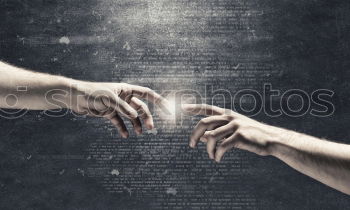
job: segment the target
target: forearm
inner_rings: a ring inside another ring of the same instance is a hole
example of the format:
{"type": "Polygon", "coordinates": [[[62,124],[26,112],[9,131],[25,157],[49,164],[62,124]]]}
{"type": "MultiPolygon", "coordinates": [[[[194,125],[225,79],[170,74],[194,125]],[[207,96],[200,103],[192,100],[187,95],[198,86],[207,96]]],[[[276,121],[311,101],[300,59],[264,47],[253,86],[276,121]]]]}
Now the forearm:
{"type": "Polygon", "coordinates": [[[57,76],[46,74],[33,72],[26,70],[1,62],[0,63],[0,108],[19,109],[23,109],[44,110],[62,108],[68,108],[70,99],[70,86],[76,81],[61,76],[57,76]]]}
{"type": "Polygon", "coordinates": [[[283,134],[273,140],[271,154],[302,173],[311,177],[329,186],[350,195],[350,145],[336,143],[323,140],[310,136],[282,129],[283,134]]]}

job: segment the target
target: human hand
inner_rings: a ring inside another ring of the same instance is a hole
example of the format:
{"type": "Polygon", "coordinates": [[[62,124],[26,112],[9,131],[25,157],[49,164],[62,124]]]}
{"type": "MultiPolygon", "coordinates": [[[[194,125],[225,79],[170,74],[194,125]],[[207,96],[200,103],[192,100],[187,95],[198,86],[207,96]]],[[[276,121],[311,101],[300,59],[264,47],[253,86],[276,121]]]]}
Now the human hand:
{"type": "Polygon", "coordinates": [[[121,116],[128,118],[132,124],[136,134],[142,134],[142,128],[141,119],[148,129],[153,129],[154,127],[153,117],[147,105],[139,99],[144,99],[152,103],[160,106],[164,106],[166,100],[149,88],[123,83],[108,83],[86,82],[78,82],[73,91],[69,108],[75,112],[80,114],[84,114],[97,117],[103,117],[109,119],[112,123],[119,131],[120,135],[125,138],[129,137],[129,133],[121,116]]]}
{"type": "Polygon", "coordinates": [[[256,121],[233,111],[213,106],[202,104],[185,104],[181,106],[185,114],[192,115],[205,115],[210,117],[203,118],[195,127],[190,138],[190,147],[195,148],[198,142],[201,141],[207,144],[207,151],[210,159],[215,159],[215,161],[220,162],[224,154],[232,148],[237,148],[249,151],[264,156],[271,155],[271,143],[279,136],[283,129],[267,125],[256,121]]]}

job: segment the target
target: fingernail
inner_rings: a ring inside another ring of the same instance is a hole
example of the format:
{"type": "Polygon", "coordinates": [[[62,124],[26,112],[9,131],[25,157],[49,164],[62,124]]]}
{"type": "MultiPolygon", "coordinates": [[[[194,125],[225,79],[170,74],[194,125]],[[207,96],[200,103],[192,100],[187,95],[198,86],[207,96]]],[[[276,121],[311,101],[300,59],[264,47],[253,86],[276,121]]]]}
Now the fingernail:
{"type": "Polygon", "coordinates": [[[138,117],[138,113],[137,112],[133,112],[129,115],[132,116],[130,117],[134,119],[138,117]]]}

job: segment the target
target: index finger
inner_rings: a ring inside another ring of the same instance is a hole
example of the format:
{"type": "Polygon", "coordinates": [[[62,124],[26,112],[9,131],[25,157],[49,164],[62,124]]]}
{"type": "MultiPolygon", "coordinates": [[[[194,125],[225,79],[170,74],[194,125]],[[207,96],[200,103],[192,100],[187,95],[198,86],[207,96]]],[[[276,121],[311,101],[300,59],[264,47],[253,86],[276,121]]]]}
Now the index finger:
{"type": "Polygon", "coordinates": [[[182,104],[182,110],[186,113],[184,114],[193,115],[204,115],[208,116],[215,115],[232,114],[232,111],[215,106],[213,106],[205,104],[182,104]]]}
{"type": "Polygon", "coordinates": [[[163,111],[171,113],[169,109],[167,108],[169,105],[169,101],[157,93],[153,90],[149,88],[141,86],[134,85],[130,85],[131,89],[131,95],[141,99],[144,99],[154,104],[159,106],[163,111]]]}

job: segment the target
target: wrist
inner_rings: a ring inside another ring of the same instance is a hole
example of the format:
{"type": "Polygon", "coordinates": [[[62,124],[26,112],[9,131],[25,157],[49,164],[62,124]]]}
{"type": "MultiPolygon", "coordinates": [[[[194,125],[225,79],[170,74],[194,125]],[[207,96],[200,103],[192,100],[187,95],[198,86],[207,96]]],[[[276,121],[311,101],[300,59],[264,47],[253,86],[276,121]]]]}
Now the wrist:
{"type": "Polygon", "coordinates": [[[277,128],[276,130],[277,132],[273,136],[270,142],[270,155],[274,156],[275,157],[280,158],[288,153],[288,148],[292,147],[294,141],[295,142],[299,137],[297,137],[301,134],[294,131],[289,130],[281,128],[277,128]]]}
{"type": "Polygon", "coordinates": [[[86,82],[82,81],[64,77],[58,77],[57,80],[59,83],[59,89],[63,90],[64,92],[65,98],[64,96],[63,103],[65,104],[65,108],[71,109],[73,108],[76,101],[77,95],[79,95],[79,87],[86,82]]]}

